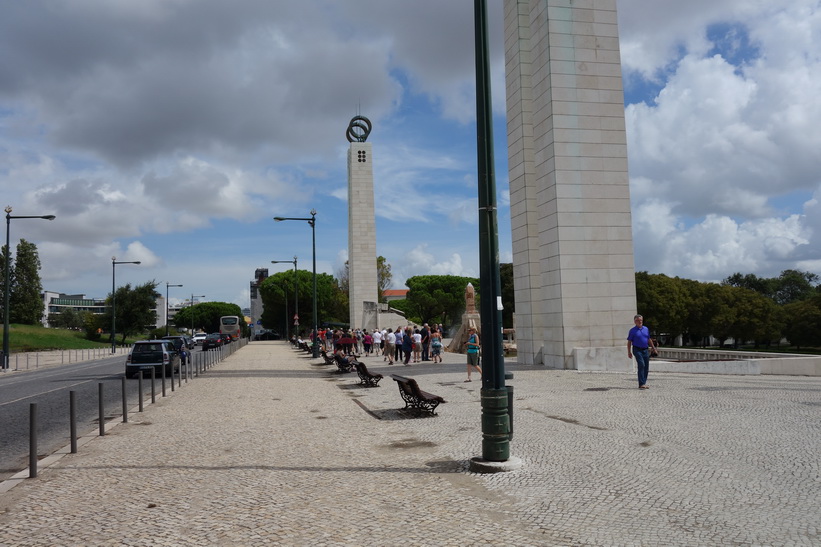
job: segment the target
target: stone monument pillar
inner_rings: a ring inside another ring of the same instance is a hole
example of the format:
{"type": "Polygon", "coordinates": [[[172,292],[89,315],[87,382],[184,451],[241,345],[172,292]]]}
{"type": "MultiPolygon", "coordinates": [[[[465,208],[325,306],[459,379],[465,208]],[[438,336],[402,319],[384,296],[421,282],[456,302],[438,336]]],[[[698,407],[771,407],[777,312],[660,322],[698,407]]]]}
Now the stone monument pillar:
{"type": "Polygon", "coordinates": [[[616,0],[504,0],[509,170],[518,356],[519,364],[543,364],[552,368],[599,370],[630,370],[623,345],[635,311],[635,286],[623,95],[617,21],[616,0]]]}
{"type": "Polygon", "coordinates": [[[465,341],[467,342],[469,328],[475,328],[481,339],[481,318],[475,307],[475,290],[471,283],[467,284],[465,292],[465,311],[463,315],[461,324],[455,335],[453,335],[450,343],[446,349],[446,351],[454,353],[466,353],[465,341]]]}
{"type": "Polygon", "coordinates": [[[372,145],[365,142],[371,129],[371,122],[363,116],[357,116],[352,119],[347,132],[347,138],[350,143],[348,155],[348,229],[349,321],[351,328],[363,328],[371,330],[377,327],[377,317],[371,312],[365,315],[364,302],[378,302],[376,239],[372,157],[372,145]]]}

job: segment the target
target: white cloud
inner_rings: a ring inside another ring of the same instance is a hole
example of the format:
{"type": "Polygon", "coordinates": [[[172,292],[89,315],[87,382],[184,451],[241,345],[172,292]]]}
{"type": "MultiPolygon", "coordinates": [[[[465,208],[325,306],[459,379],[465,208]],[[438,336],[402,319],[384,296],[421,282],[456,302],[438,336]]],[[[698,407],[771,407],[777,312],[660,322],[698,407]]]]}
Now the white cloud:
{"type": "MultiPolygon", "coordinates": [[[[57,214],[55,222],[15,222],[12,236],[37,242],[48,282],[105,295],[110,256],[135,256],[145,264],[122,273],[185,281],[214,300],[244,298],[254,268],[267,266],[270,259],[299,253],[309,265],[310,233],[270,226],[274,214],[301,216],[315,206],[319,212],[318,270],[332,273],[347,246],[344,127],[357,112],[372,119],[379,251],[393,266],[399,285],[407,276],[430,273],[477,275],[476,207],[472,4],[467,0],[434,1],[362,0],[355,2],[236,0],[187,0],[134,2],[90,0],[74,2],[33,0],[8,4],[0,21],[0,50],[15,52],[0,59],[0,189],[18,214],[57,214]]],[[[627,119],[637,268],[697,278],[720,279],[738,270],[772,275],[787,267],[815,267],[821,259],[818,151],[821,147],[821,56],[821,12],[817,0],[619,1],[621,48],[628,93],[640,88],[644,103],[628,106],[627,119]]],[[[504,113],[502,2],[489,3],[494,111],[504,113]]],[[[505,183],[500,183],[499,207],[510,205],[505,183]]],[[[509,237],[500,241],[500,256],[511,256],[509,237]]],[[[497,117],[496,131],[504,134],[505,123],[497,117]]]]}

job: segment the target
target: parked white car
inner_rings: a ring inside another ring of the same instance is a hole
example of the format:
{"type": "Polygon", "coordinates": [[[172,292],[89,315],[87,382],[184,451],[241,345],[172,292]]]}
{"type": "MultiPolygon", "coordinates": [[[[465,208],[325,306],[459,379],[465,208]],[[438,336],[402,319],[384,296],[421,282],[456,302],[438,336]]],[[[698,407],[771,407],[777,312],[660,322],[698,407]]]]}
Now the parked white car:
{"type": "Polygon", "coordinates": [[[196,333],[193,337],[194,343],[197,345],[202,345],[202,343],[205,339],[207,335],[207,333],[196,333]]]}

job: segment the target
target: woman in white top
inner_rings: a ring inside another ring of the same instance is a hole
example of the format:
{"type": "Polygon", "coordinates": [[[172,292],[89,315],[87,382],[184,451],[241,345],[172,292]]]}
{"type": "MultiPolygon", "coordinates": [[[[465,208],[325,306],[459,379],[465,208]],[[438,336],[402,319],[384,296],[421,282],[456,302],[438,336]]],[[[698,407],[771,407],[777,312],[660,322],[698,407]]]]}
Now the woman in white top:
{"type": "Polygon", "coordinates": [[[373,343],[372,347],[376,355],[381,355],[382,339],[382,332],[378,329],[374,329],[374,332],[372,333],[373,343]]]}
{"type": "Polygon", "coordinates": [[[413,362],[421,362],[422,336],[420,331],[418,328],[414,330],[413,339],[413,362]]]}

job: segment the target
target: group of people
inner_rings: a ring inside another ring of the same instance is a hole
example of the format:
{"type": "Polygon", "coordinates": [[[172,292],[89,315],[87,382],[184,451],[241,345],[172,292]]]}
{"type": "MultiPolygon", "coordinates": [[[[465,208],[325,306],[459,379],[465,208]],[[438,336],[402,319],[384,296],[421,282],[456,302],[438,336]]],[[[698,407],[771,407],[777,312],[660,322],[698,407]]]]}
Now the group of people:
{"type": "MultiPolygon", "coordinates": [[[[382,356],[385,363],[391,364],[400,362],[409,366],[411,362],[415,363],[424,362],[443,363],[442,353],[444,349],[443,336],[443,329],[441,324],[430,326],[426,322],[421,328],[409,326],[383,329],[374,329],[371,333],[366,330],[361,331],[362,351],[365,356],[382,356]]],[[[471,371],[476,370],[481,375],[482,371],[479,365],[480,341],[475,328],[471,328],[466,344],[467,358],[467,382],[471,381],[471,371]]],[[[358,341],[360,332],[358,329],[354,335],[358,341]]]]}
{"type": "MultiPolygon", "coordinates": [[[[345,332],[339,329],[321,329],[316,339],[323,342],[327,351],[342,351],[348,354],[362,354],[366,356],[381,355],[388,364],[402,362],[406,364],[428,361],[442,363],[443,333],[441,324],[431,327],[426,323],[420,328],[411,326],[372,330],[356,329],[345,332]]],[[[649,389],[647,382],[650,356],[657,353],[657,348],[648,328],[643,325],[643,316],[634,315],[634,327],[630,329],[627,339],[627,354],[629,359],[636,358],[639,389],[649,389]]],[[[471,382],[471,371],[476,370],[481,376],[482,370],[479,363],[481,343],[476,329],[471,327],[465,344],[467,356],[467,378],[464,382],[471,382]]],[[[302,342],[301,336],[298,341],[302,342]]]]}
{"type": "Polygon", "coordinates": [[[410,326],[383,329],[363,330],[357,329],[352,333],[359,347],[361,342],[361,352],[366,356],[382,356],[384,361],[390,364],[401,362],[405,364],[429,361],[442,363],[443,341],[442,324],[430,326],[426,323],[421,328],[410,326]]]}
{"type": "MultiPolygon", "coordinates": [[[[443,363],[442,354],[444,350],[443,335],[443,328],[441,324],[430,325],[426,323],[421,326],[399,326],[395,329],[391,328],[370,330],[358,329],[347,330],[326,328],[319,330],[316,337],[318,342],[327,351],[342,355],[383,356],[383,361],[389,364],[400,363],[407,365],[424,362],[443,363]]],[[[476,370],[481,374],[479,363],[480,341],[475,329],[471,329],[468,340],[465,344],[467,353],[467,382],[471,381],[471,371],[476,370]]]]}

